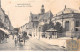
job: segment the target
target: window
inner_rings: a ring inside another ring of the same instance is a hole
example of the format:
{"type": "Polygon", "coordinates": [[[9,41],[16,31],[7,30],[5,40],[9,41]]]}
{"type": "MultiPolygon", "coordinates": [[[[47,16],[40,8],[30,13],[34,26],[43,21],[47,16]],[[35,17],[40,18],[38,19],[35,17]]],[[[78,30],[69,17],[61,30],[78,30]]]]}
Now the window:
{"type": "Polygon", "coordinates": [[[78,27],[79,27],[79,21],[76,21],[75,26],[78,27]]]}
{"type": "Polygon", "coordinates": [[[70,29],[69,25],[69,21],[66,21],[65,23],[65,27],[66,31],[69,31],[69,27],[70,29]]]}

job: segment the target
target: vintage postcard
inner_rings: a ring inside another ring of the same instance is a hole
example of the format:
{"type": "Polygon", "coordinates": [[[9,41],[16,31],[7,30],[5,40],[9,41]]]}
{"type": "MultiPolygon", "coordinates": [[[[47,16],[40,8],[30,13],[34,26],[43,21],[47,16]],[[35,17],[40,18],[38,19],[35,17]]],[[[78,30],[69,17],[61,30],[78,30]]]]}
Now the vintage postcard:
{"type": "Polygon", "coordinates": [[[0,51],[80,51],[80,0],[0,0],[0,51]]]}

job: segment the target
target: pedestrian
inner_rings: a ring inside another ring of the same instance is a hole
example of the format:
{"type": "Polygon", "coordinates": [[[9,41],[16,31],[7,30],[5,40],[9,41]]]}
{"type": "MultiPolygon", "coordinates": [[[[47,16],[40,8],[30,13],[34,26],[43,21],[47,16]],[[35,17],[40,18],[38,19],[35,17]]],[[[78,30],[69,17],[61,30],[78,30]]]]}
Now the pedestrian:
{"type": "Polygon", "coordinates": [[[15,47],[17,44],[17,39],[15,37],[15,47]]]}
{"type": "Polygon", "coordinates": [[[25,36],[24,38],[24,46],[25,44],[25,36]]]}
{"type": "Polygon", "coordinates": [[[2,43],[4,43],[4,37],[2,37],[2,43]]]}
{"type": "Polygon", "coordinates": [[[14,40],[14,36],[13,34],[13,38],[14,40]]]}
{"type": "Polygon", "coordinates": [[[9,35],[5,34],[5,39],[7,44],[7,40],[8,36],[9,35]]]}
{"type": "Polygon", "coordinates": [[[19,44],[20,42],[20,34],[18,38],[19,40],[19,44]]]}

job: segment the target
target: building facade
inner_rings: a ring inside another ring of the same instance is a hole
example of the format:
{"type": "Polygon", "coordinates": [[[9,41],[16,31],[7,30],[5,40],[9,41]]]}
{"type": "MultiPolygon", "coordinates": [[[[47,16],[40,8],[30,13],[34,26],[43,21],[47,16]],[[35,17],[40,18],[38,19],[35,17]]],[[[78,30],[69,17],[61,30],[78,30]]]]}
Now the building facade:
{"type": "MultiPolygon", "coordinates": [[[[44,24],[48,24],[51,20],[53,17],[53,15],[51,11],[45,12],[44,5],[42,5],[41,8],[41,10],[39,14],[36,14],[30,13],[29,19],[29,23],[26,23],[24,26],[23,24],[22,29],[27,29],[22,31],[26,31],[28,35],[29,34],[30,34],[34,37],[38,37],[41,36],[42,31],[42,27],[44,24]]],[[[20,27],[20,28],[21,28],[21,27],[20,27]]]]}
{"type": "Polygon", "coordinates": [[[79,34],[79,29],[75,27],[80,27],[80,12],[76,10],[70,8],[66,8],[66,5],[65,8],[54,16],[52,20],[54,22],[52,23],[60,22],[61,24],[64,29],[63,32],[64,30],[64,35],[68,36],[69,37],[74,36],[78,36],[80,33],[79,34]]]}
{"type": "MultiPolygon", "coordinates": [[[[45,12],[44,5],[42,5],[41,8],[41,13],[37,14],[30,13],[30,17],[28,18],[30,18],[29,23],[28,22],[26,26],[25,24],[23,28],[27,30],[25,30],[28,34],[32,34],[33,37],[37,37],[36,36],[40,37],[41,36],[43,32],[42,33],[42,28],[44,24],[49,24],[49,22],[53,22],[54,24],[55,25],[58,21],[60,23],[63,28],[62,30],[63,30],[62,36],[65,36],[70,37],[75,36],[73,37],[79,36],[80,32],[80,28],[79,30],[80,24],[80,12],[77,10],[73,10],[75,9],[67,8],[65,5],[65,8],[61,11],[55,15],[53,16],[52,12],[51,11],[45,12]]],[[[59,33],[58,35],[60,35],[59,33]]]]}
{"type": "Polygon", "coordinates": [[[13,27],[7,14],[5,14],[5,12],[1,7],[1,0],[0,1],[0,28],[2,28],[6,29],[10,31],[13,31],[13,27]]]}
{"type": "Polygon", "coordinates": [[[53,16],[52,12],[51,11],[45,12],[44,5],[42,5],[41,8],[41,12],[38,14],[36,14],[30,13],[30,22],[32,25],[31,24],[32,28],[32,34],[35,38],[36,35],[37,37],[41,36],[42,32],[42,26],[45,24],[49,24],[49,23],[51,20],[53,16]]]}

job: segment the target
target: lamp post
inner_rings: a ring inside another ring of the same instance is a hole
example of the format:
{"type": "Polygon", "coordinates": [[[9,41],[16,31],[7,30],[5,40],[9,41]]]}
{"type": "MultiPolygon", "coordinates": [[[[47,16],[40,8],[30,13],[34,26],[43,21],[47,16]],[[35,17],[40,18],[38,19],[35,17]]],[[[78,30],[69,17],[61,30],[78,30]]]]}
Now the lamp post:
{"type": "Polygon", "coordinates": [[[37,25],[36,27],[36,37],[37,35],[37,25]]]}
{"type": "Polygon", "coordinates": [[[40,38],[40,31],[41,27],[39,27],[39,40],[40,38]]]}

